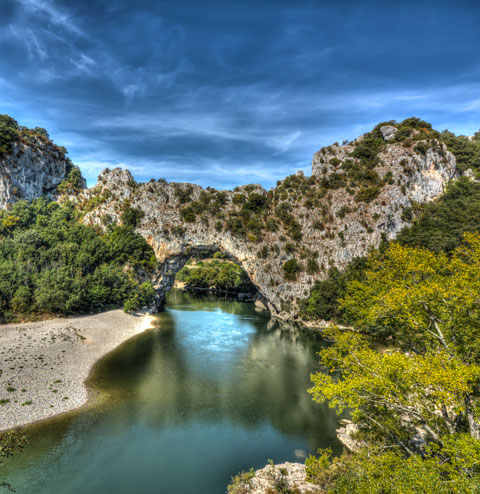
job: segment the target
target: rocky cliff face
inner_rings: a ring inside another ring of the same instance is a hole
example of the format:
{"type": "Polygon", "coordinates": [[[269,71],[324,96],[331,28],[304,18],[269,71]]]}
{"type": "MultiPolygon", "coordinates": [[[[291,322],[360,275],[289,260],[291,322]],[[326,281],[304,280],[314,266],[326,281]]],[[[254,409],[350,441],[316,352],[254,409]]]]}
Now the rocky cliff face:
{"type": "Polygon", "coordinates": [[[64,152],[49,140],[33,135],[27,142],[20,140],[11,144],[11,151],[0,158],[0,207],[5,208],[8,204],[21,199],[31,200],[38,197],[45,196],[54,199],[57,194],[57,187],[66,177],[72,165],[65,157],[64,152]]]}
{"type": "Polygon", "coordinates": [[[307,296],[314,280],[324,277],[331,266],[343,267],[355,257],[366,255],[371,246],[378,246],[382,239],[393,239],[403,227],[410,223],[415,205],[438,197],[455,174],[455,158],[442,143],[434,139],[415,139],[415,133],[404,141],[396,139],[397,127],[390,125],[381,128],[381,137],[375,140],[376,153],[365,152],[364,137],[344,146],[334,145],[319,151],[313,158],[311,178],[298,173],[278,183],[276,188],[267,192],[258,185],[241,186],[229,192],[183,183],[168,183],[163,180],[137,184],[129,172],[119,169],[103,171],[95,188],[84,191],[78,198],[78,208],[84,212],[84,222],[105,228],[108,223],[119,221],[126,206],[141,209],[144,215],[137,229],[153,248],[161,265],[155,280],[158,306],[165,292],[173,285],[175,274],[197,250],[222,250],[239,263],[259,290],[260,296],[273,314],[284,319],[295,318],[298,300],[307,296]]]}

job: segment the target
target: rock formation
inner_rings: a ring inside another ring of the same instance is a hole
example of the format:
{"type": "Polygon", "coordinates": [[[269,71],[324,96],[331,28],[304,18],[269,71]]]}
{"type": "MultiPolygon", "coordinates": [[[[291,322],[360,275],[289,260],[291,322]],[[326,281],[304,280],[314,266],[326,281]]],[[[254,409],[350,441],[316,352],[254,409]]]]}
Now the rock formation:
{"type": "Polygon", "coordinates": [[[273,314],[284,319],[293,319],[298,311],[298,301],[307,296],[314,280],[324,277],[330,267],[343,267],[356,257],[365,255],[372,246],[377,247],[382,239],[393,239],[412,219],[412,210],[417,204],[433,200],[441,194],[449,180],[455,176],[455,158],[440,141],[433,139],[415,139],[416,131],[407,139],[397,140],[395,124],[379,128],[381,137],[376,139],[377,150],[372,157],[364,139],[372,139],[370,133],[348,145],[323,147],[313,158],[311,177],[305,177],[301,172],[286,178],[268,192],[258,185],[241,186],[231,191],[219,191],[185,183],[168,183],[164,180],[136,183],[129,171],[118,169],[102,171],[96,186],[83,192],[77,199],[85,223],[105,228],[109,222],[119,222],[125,206],[143,210],[143,216],[137,230],[153,248],[160,264],[154,283],[157,290],[156,309],[160,305],[165,291],[173,286],[175,274],[197,250],[222,251],[240,264],[258,289],[261,299],[273,314]]]}
{"type": "Polygon", "coordinates": [[[10,152],[4,156],[0,156],[0,207],[5,208],[8,204],[21,199],[31,200],[40,196],[44,196],[54,199],[57,195],[57,187],[67,176],[72,166],[71,162],[66,158],[63,150],[51,142],[48,138],[33,135],[27,140],[19,140],[12,143],[10,152]]]}
{"type": "Polygon", "coordinates": [[[324,491],[318,486],[306,481],[305,464],[286,462],[278,465],[268,465],[262,469],[255,471],[254,476],[239,483],[233,490],[229,491],[233,494],[247,493],[250,494],[269,494],[275,492],[294,492],[297,494],[319,494],[324,491]]]}
{"type": "Polygon", "coordinates": [[[7,116],[0,116],[0,207],[22,198],[29,200],[43,195],[55,199],[58,186],[75,201],[85,223],[105,229],[110,222],[121,222],[126,207],[141,210],[138,231],[154,249],[159,265],[154,281],[158,293],[151,310],[159,309],[165,292],[173,286],[175,275],[190,257],[199,251],[223,251],[242,266],[259,293],[258,297],[274,315],[284,319],[294,319],[298,313],[298,302],[307,297],[315,280],[325,278],[330,267],[342,268],[355,258],[366,255],[371,247],[377,247],[382,239],[391,240],[412,220],[416,206],[439,196],[456,172],[455,158],[429,124],[413,118],[398,124],[391,122],[381,125],[350,143],[323,148],[313,156],[311,177],[305,177],[301,171],[278,182],[276,187],[268,191],[255,184],[238,187],[231,191],[220,191],[186,183],[169,183],[165,180],[152,180],[148,183],[136,183],[129,171],[118,169],[102,171],[96,186],[75,195],[86,183],[65,154],[66,150],[53,144],[44,129],[26,129],[7,116]]]}

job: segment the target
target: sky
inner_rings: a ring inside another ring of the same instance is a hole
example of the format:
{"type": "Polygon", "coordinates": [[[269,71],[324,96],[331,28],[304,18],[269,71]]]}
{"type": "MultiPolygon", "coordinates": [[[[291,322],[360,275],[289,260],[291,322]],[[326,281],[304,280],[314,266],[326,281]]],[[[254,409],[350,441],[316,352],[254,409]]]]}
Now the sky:
{"type": "Polygon", "coordinates": [[[191,182],[222,189],[258,182],[268,189],[280,179],[300,169],[309,175],[312,155],[323,146],[353,138],[373,128],[378,122],[417,116],[432,123],[435,128],[470,135],[480,128],[480,1],[301,1],[117,0],[0,0],[0,112],[13,116],[21,125],[46,127],[55,143],[66,147],[73,162],[79,165],[90,186],[104,167],[129,168],[138,182],[161,177],[170,181],[191,182]]]}

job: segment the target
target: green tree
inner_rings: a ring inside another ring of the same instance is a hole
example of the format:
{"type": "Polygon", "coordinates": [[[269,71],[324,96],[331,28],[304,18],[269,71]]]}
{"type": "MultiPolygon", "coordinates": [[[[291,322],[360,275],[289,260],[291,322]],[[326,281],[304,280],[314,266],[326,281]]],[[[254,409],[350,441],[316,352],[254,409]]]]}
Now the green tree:
{"type": "Polygon", "coordinates": [[[2,113],[0,116],[0,158],[4,155],[9,153],[11,150],[12,143],[18,140],[20,134],[20,130],[17,122],[11,117],[2,113]]]}

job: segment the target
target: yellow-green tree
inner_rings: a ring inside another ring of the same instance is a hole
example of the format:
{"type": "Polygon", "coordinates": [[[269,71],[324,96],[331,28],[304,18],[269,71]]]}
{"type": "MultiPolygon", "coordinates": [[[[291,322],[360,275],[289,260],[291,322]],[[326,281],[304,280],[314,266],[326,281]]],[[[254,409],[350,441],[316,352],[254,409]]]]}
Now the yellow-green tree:
{"type": "Polygon", "coordinates": [[[480,481],[480,234],[465,234],[464,243],[449,256],[419,249],[392,244],[382,253],[371,254],[365,280],[349,282],[342,304],[356,330],[331,328],[325,334],[334,343],[321,351],[320,356],[324,369],[312,376],[313,386],[310,391],[317,402],[326,401],[340,412],[349,410],[353,421],[358,427],[359,452],[332,460],[324,450],[318,459],[311,457],[306,461],[307,473],[311,480],[333,493],[478,493],[480,481]]]}
{"type": "Polygon", "coordinates": [[[370,258],[365,281],[352,281],[347,288],[347,293],[341,304],[356,328],[382,341],[388,341],[403,349],[417,353],[440,349],[452,355],[458,355],[466,362],[480,362],[480,234],[464,234],[464,244],[453,252],[451,256],[436,254],[424,249],[409,248],[392,243],[384,253],[374,253],[370,258]]]}
{"type": "Polygon", "coordinates": [[[477,404],[476,391],[480,383],[480,366],[463,363],[458,356],[451,356],[442,350],[421,355],[392,349],[379,351],[370,347],[365,337],[350,331],[331,329],[326,333],[335,343],[319,352],[324,369],[312,376],[313,386],[310,390],[314,400],[318,402],[326,401],[340,413],[346,410],[351,410],[353,421],[358,425],[361,439],[370,444],[401,449],[408,455],[419,452],[427,442],[442,445],[442,437],[448,434],[466,433],[480,440],[480,425],[476,411],[477,404]],[[341,370],[341,379],[336,374],[337,370],[341,370]]]}

